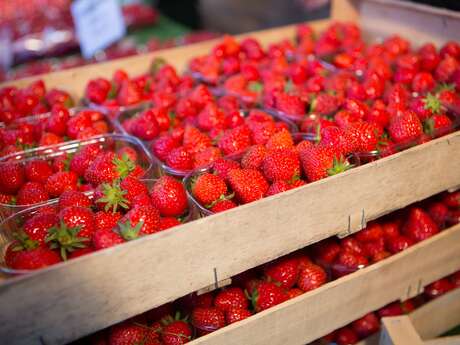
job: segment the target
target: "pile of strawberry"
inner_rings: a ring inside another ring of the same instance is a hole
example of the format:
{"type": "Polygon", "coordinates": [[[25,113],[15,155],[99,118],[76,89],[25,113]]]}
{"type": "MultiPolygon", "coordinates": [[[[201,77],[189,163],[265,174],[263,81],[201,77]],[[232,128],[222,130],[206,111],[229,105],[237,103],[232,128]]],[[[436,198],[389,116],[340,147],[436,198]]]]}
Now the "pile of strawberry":
{"type": "Polygon", "coordinates": [[[145,173],[143,166],[145,163],[142,148],[134,145],[117,148],[117,139],[108,137],[101,141],[93,143],[92,141],[82,142],[75,152],[61,150],[55,146],[46,151],[39,151],[29,158],[26,153],[20,153],[6,157],[11,159],[0,162],[0,202],[4,204],[26,206],[32,206],[60,196],[67,191],[90,191],[104,183],[109,183],[118,178],[129,176],[143,177],[145,173]]]}
{"type": "Polygon", "coordinates": [[[449,276],[436,281],[425,287],[423,293],[418,296],[402,302],[399,301],[391,303],[374,312],[369,313],[347,325],[323,337],[322,340],[327,344],[331,343],[339,345],[352,345],[376,333],[380,330],[380,318],[396,316],[407,314],[413,311],[429,301],[438,297],[452,290],[460,287],[460,271],[458,271],[449,276]]]}
{"type": "Polygon", "coordinates": [[[71,96],[65,91],[58,89],[47,90],[43,81],[41,80],[37,80],[26,87],[21,89],[16,87],[6,87],[0,88],[0,122],[7,125],[19,118],[49,112],[54,105],[60,105],[69,108],[73,107],[74,102],[71,96]]]}
{"type": "Polygon", "coordinates": [[[176,102],[176,98],[182,89],[188,89],[194,84],[190,77],[180,77],[172,66],[166,64],[164,60],[158,58],[153,61],[149,72],[136,77],[130,78],[126,72],[120,69],[115,71],[111,80],[100,77],[89,81],[86,87],[85,96],[87,102],[109,108],[126,107],[138,105],[142,103],[152,103],[158,107],[167,107],[176,102]]]}
{"type": "Polygon", "coordinates": [[[60,103],[52,107],[50,113],[36,116],[22,118],[9,125],[5,128],[0,128],[0,156],[3,156],[35,147],[52,145],[71,140],[82,140],[114,131],[111,124],[103,113],[99,111],[91,109],[84,109],[80,110],[74,109],[70,111],[60,103]]]}
{"type": "MultiPolygon", "coordinates": [[[[339,241],[331,238],[242,273],[232,278],[232,285],[200,295],[194,293],[158,307],[132,319],[125,321],[99,333],[94,337],[105,344],[132,343],[143,340],[148,344],[182,344],[238,321],[320,287],[326,283],[405,249],[411,244],[426,239],[448,226],[459,223],[460,219],[455,220],[450,213],[460,212],[460,191],[452,193],[444,193],[431,198],[418,205],[413,205],[402,211],[397,211],[389,216],[374,222],[354,235],[339,241]],[[443,205],[449,212],[442,212],[439,205],[443,205]],[[386,248],[388,242],[391,249],[386,248]]],[[[375,313],[370,313],[341,329],[332,333],[325,338],[329,341],[335,340],[339,344],[351,344],[379,330],[379,317],[399,315],[409,312],[422,303],[460,286],[460,271],[447,278],[442,279],[427,286],[424,291],[423,300],[419,297],[408,301],[391,303],[375,313]]]]}
{"type": "MultiPolygon", "coordinates": [[[[185,190],[180,182],[169,176],[164,176],[149,187],[145,180],[140,180],[137,175],[132,171],[127,174],[113,174],[97,181],[98,186],[91,195],[70,188],[61,194],[58,201],[39,208],[32,212],[24,214],[18,219],[22,222],[13,233],[15,240],[7,246],[4,260],[8,269],[19,271],[35,270],[119,244],[161,231],[180,224],[187,217],[188,205],[185,190]]],[[[91,169],[87,172],[97,178],[103,177],[98,170],[91,169]]],[[[98,166],[106,171],[109,166],[98,166]]]]}
{"type": "Polygon", "coordinates": [[[284,128],[260,143],[249,147],[244,152],[232,157],[216,159],[205,171],[201,170],[188,176],[186,182],[189,192],[194,200],[202,207],[206,208],[212,213],[223,211],[235,207],[239,204],[246,204],[268,196],[274,195],[344,171],[352,167],[354,163],[352,159],[341,154],[336,154],[334,148],[314,143],[300,134],[291,134],[284,128]]]}

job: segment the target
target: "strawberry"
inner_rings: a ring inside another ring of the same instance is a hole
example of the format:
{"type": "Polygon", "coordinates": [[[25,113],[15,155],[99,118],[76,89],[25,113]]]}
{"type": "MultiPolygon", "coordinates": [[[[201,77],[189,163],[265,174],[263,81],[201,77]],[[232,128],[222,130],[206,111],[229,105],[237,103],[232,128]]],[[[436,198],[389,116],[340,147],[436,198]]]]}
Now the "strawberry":
{"type": "Polygon", "coordinates": [[[258,312],[265,310],[283,302],[287,300],[289,295],[285,292],[282,288],[271,282],[260,282],[253,290],[251,298],[255,311],[258,312]]]}
{"type": "Polygon", "coordinates": [[[326,264],[331,264],[336,259],[339,254],[341,249],[337,242],[331,239],[327,239],[314,245],[313,249],[315,256],[320,263],[322,262],[326,264]]]}
{"type": "Polygon", "coordinates": [[[155,331],[155,330],[131,320],[128,320],[111,327],[109,332],[108,339],[108,345],[132,345],[136,344],[149,345],[160,345],[159,336],[155,331]]]}
{"type": "Polygon", "coordinates": [[[131,80],[123,80],[122,82],[116,98],[119,105],[124,106],[133,105],[139,103],[142,99],[140,91],[131,80]]]}
{"type": "Polygon", "coordinates": [[[96,250],[98,250],[112,247],[125,242],[124,238],[116,232],[111,229],[112,228],[104,227],[102,228],[98,228],[94,233],[92,237],[92,244],[96,250]]]}
{"type": "Polygon", "coordinates": [[[352,328],[360,338],[365,338],[377,332],[380,328],[380,322],[377,316],[373,313],[369,313],[367,314],[361,318],[351,323],[352,328]]]}
{"type": "Polygon", "coordinates": [[[451,282],[453,283],[455,287],[460,287],[460,271],[456,271],[458,272],[453,273],[450,277],[451,282]]]}
{"type": "Polygon", "coordinates": [[[160,216],[159,212],[155,207],[151,206],[136,206],[130,210],[121,218],[120,223],[122,228],[121,231],[122,236],[126,239],[131,239],[131,233],[135,238],[141,235],[148,235],[159,231],[160,216]],[[123,234],[125,233],[130,233],[127,235],[123,234]]]}
{"type": "Polygon", "coordinates": [[[185,127],[183,138],[183,144],[186,150],[191,154],[201,151],[206,148],[212,146],[212,142],[210,138],[206,134],[202,132],[198,129],[190,125],[185,127]]]}
{"type": "Polygon", "coordinates": [[[47,178],[53,173],[52,169],[49,163],[45,160],[37,159],[27,161],[24,167],[26,177],[28,181],[42,183],[42,184],[46,183],[47,178]]]}
{"type": "Polygon", "coordinates": [[[94,214],[89,208],[76,206],[72,206],[62,209],[59,213],[59,217],[62,223],[69,228],[78,228],[78,233],[79,237],[84,237],[90,239],[92,234],[95,229],[94,218],[94,214]]]}
{"type": "Polygon", "coordinates": [[[337,333],[335,336],[335,342],[339,345],[345,345],[356,344],[359,340],[358,335],[349,327],[343,327],[337,331],[337,333]]]}
{"type": "Polygon", "coordinates": [[[227,187],[223,179],[217,175],[212,174],[208,173],[205,173],[198,176],[198,177],[194,182],[192,186],[192,192],[197,201],[203,205],[207,205],[211,207],[220,199],[224,198],[227,191],[227,187]]]}
{"type": "Polygon", "coordinates": [[[252,143],[251,135],[251,131],[247,125],[242,125],[235,128],[225,131],[223,135],[220,139],[218,143],[218,147],[220,148],[224,155],[228,155],[241,152],[250,147],[252,143]]]}
{"type": "Polygon", "coordinates": [[[297,297],[305,293],[301,289],[295,288],[290,288],[287,293],[288,295],[288,299],[292,299],[297,297]]]}
{"type": "Polygon", "coordinates": [[[449,215],[449,210],[447,206],[440,202],[434,202],[429,205],[428,204],[427,210],[428,214],[430,217],[436,224],[441,230],[445,227],[447,219],[449,215]]]}
{"type": "Polygon", "coordinates": [[[394,254],[404,250],[414,244],[414,240],[406,236],[400,235],[391,238],[387,240],[387,247],[390,252],[390,253],[394,254]]]}
{"type": "Polygon", "coordinates": [[[431,73],[425,72],[418,72],[414,77],[412,81],[412,89],[414,92],[423,93],[430,92],[435,87],[436,83],[431,73]]]}
{"type": "Polygon", "coordinates": [[[179,147],[179,145],[178,141],[173,138],[172,136],[168,135],[164,135],[155,140],[151,145],[151,149],[154,155],[160,159],[160,160],[165,161],[169,153],[173,149],[179,147]]]}
{"type": "Polygon", "coordinates": [[[324,93],[319,93],[313,100],[310,106],[310,112],[318,114],[324,116],[332,114],[336,112],[339,106],[338,99],[334,96],[330,94],[324,93]]]}
{"type": "Polygon", "coordinates": [[[8,194],[15,194],[25,182],[25,174],[23,165],[18,163],[8,162],[0,164],[0,192],[8,194]]]}
{"type": "Polygon", "coordinates": [[[240,167],[239,163],[233,160],[221,158],[221,159],[216,160],[212,165],[213,170],[222,178],[227,181],[228,174],[232,169],[236,169],[240,168],[240,167]]]}
{"type": "Polygon", "coordinates": [[[148,141],[152,140],[157,137],[160,132],[160,129],[157,121],[155,117],[146,115],[147,114],[143,113],[135,118],[134,117],[130,130],[131,134],[141,139],[141,140],[148,141]]]}
{"type": "Polygon", "coordinates": [[[192,330],[189,324],[182,320],[178,319],[179,317],[178,315],[175,320],[171,317],[162,319],[163,326],[161,332],[161,340],[164,345],[177,345],[184,344],[190,341],[192,337],[192,330]]]}
{"type": "Polygon", "coordinates": [[[226,311],[225,314],[225,319],[227,324],[231,324],[240,321],[249,317],[253,314],[247,309],[233,308],[231,309],[226,311]]]}
{"type": "Polygon", "coordinates": [[[112,184],[104,183],[98,186],[94,191],[93,198],[98,209],[103,210],[107,212],[111,210],[114,214],[120,208],[128,209],[132,200],[128,201],[125,196],[128,192],[120,187],[120,182],[116,180],[112,184]]]}
{"type": "Polygon", "coordinates": [[[324,284],[327,280],[327,276],[325,271],[321,267],[314,264],[311,264],[306,266],[300,270],[298,279],[297,284],[300,289],[305,292],[313,290],[319,287],[324,284]]]}
{"type": "Polygon", "coordinates": [[[294,147],[294,143],[291,134],[285,129],[281,130],[270,137],[265,146],[266,146],[267,150],[271,151],[272,150],[285,149],[289,149],[294,147]]]}
{"type": "Polygon", "coordinates": [[[402,112],[397,114],[396,114],[391,118],[390,123],[388,127],[388,131],[392,140],[397,143],[408,143],[416,139],[422,135],[423,131],[421,123],[417,116],[412,110],[406,110],[402,112]]]}
{"type": "Polygon", "coordinates": [[[23,226],[23,230],[30,240],[36,241],[41,245],[45,243],[45,239],[48,233],[48,230],[54,226],[58,223],[58,218],[56,214],[52,213],[46,214],[34,214],[31,218],[27,219],[23,226]]]}
{"type": "Polygon", "coordinates": [[[35,241],[31,240],[26,236],[21,236],[20,240],[12,242],[7,248],[5,254],[5,264],[10,268],[16,270],[35,270],[59,263],[61,260],[56,251],[50,249],[45,246],[41,246],[35,241]]]}
{"type": "Polygon", "coordinates": [[[205,334],[215,331],[225,326],[226,325],[224,313],[219,309],[215,307],[197,307],[193,309],[191,317],[191,321],[194,327],[205,334]]]}
{"type": "Polygon", "coordinates": [[[431,118],[427,119],[424,123],[424,129],[425,133],[431,136],[436,137],[444,135],[449,133],[453,131],[454,127],[451,119],[447,115],[443,114],[434,114],[431,118]]]}
{"type": "Polygon", "coordinates": [[[364,267],[368,265],[368,260],[362,255],[354,252],[348,251],[343,251],[339,256],[337,260],[337,264],[332,267],[334,277],[341,277],[348,274],[355,272],[355,271],[364,267]]]}
{"type": "Polygon", "coordinates": [[[396,237],[400,235],[400,225],[401,225],[399,221],[390,221],[386,222],[381,225],[382,227],[383,235],[386,241],[392,238],[396,237]]]}
{"type": "Polygon", "coordinates": [[[300,154],[300,158],[304,172],[308,178],[310,182],[313,182],[329,176],[337,174],[345,171],[351,167],[349,163],[342,157],[336,157],[333,149],[329,147],[317,146],[312,146],[304,149],[300,154]]]}
{"type": "Polygon", "coordinates": [[[78,191],[70,190],[69,190],[62,193],[59,198],[59,209],[63,209],[67,207],[74,206],[84,207],[89,208],[92,206],[91,200],[83,193],[78,191]]]}
{"type": "Polygon", "coordinates": [[[412,207],[409,212],[409,215],[403,227],[402,232],[407,236],[416,242],[419,242],[432,236],[439,232],[439,228],[426,212],[421,209],[416,207],[412,207]]]}
{"type": "Polygon", "coordinates": [[[433,299],[442,295],[450,291],[455,288],[454,284],[446,278],[445,278],[438,280],[428,285],[424,288],[424,295],[431,299],[433,299]]]}
{"type": "Polygon", "coordinates": [[[272,183],[267,191],[265,196],[271,196],[280,193],[284,192],[293,188],[293,186],[287,182],[282,180],[279,180],[272,183]]]}
{"type": "Polygon", "coordinates": [[[249,303],[242,289],[238,287],[230,287],[222,290],[218,293],[214,299],[214,306],[225,312],[229,311],[233,309],[248,309],[249,303]]]}
{"type": "Polygon", "coordinates": [[[198,115],[197,122],[198,120],[198,125],[199,129],[205,131],[209,131],[214,128],[223,128],[225,123],[225,115],[222,110],[220,110],[214,102],[209,102],[198,115]]]}
{"type": "MultiPolygon", "coordinates": [[[[83,147],[78,151],[71,157],[69,166],[71,171],[73,171],[79,176],[83,176],[86,170],[98,155],[101,151],[101,147],[96,144],[88,145],[83,147]]],[[[65,159],[69,158],[63,155],[62,157],[65,159]]]]}
{"type": "Polygon", "coordinates": [[[68,258],[70,260],[86,255],[91,253],[95,252],[95,249],[91,247],[87,247],[83,248],[78,248],[69,253],[68,258]]]}
{"type": "Polygon", "coordinates": [[[49,199],[49,196],[45,188],[42,184],[35,182],[27,182],[19,189],[16,200],[17,205],[31,205],[40,203],[45,201],[49,199]]]}
{"type": "Polygon", "coordinates": [[[278,92],[275,97],[276,109],[285,114],[292,116],[297,117],[301,116],[306,113],[306,105],[299,96],[293,95],[283,92],[278,92]]]}
{"type": "Polygon", "coordinates": [[[430,72],[434,70],[439,63],[440,62],[440,58],[439,54],[438,54],[435,46],[431,43],[427,43],[420,47],[418,52],[420,57],[420,65],[421,69],[430,72]]]}
{"type": "Polygon", "coordinates": [[[357,121],[348,126],[345,131],[344,136],[349,146],[352,151],[363,152],[367,152],[375,150],[377,146],[379,138],[384,131],[376,125],[362,121],[357,121]]]}
{"type": "Polygon", "coordinates": [[[277,260],[270,264],[265,267],[264,271],[269,280],[280,284],[280,286],[286,289],[292,288],[296,282],[299,274],[299,261],[294,257],[286,257],[277,260]]]}
{"type": "Polygon", "coordinates": [[[237,206],[233,201],[229,200],[223,200],[218,202],[213,206],[211,207],[210,211],[212,211],[214,213],[222,212],[232,208],[234,208],[237,206]]]}
{"type": "Polygon", "coordinates": [[[92,127],[92,123],[90,115],[90,113],[86,112],[81,112],[76,115],[75,115],[68,120],[66,126],[66,133],[68,137],[72,139],[76,139],[79,135],[79,133],[84,131],[85,129],[90,128],[92,127]]]}
{"type": "Polygon", "coordinates": [[[271,121],[264,121],[262,122],[247,122],[248,125],[252,133],[252,139],[255,144],[264,145],[266,144],[270,137],[276,133],[277,129],[275,123],[271,121]]]}
{"type": "Polygon", "coordinates": [[[364,255],[364,251],[361,243],[359,241],[358,242],[354,236],[350,236],[341,240],[340,243],[344,251],[350,252],[361,255],[364,255]]]}
{"type": "Polygon", "coordinates": [[[9,204],[11,205],[16,204],[16,197],[15,197],[12,195],[4,194],[0,193],[0,204],[9,204]]]}
{"type": "Polygon", "coordinates": [[[460,64],[455,58],[449,55],[446,55],[440,62],[436,68],[435,71],[434,75],[437,81],[440,82],[449,82],[450,79],[456,70],[459,68],[460,64]]]}
{"type": "Polygon", "coordinates": [[[241,160],[241,166],[246,169],[254,169],[256,170],[260,168],[267,153],[265,146],[261,145],[253,145],[248,149],[244,155],[241,160]]]}
{"type": "Polygon", "coordinates": [[[127,200],[128,203],[133,204],[136,197],[143,194],[148,196],[149,191],[145,184],[137,178],[129,176],[121,180],[119,185],[122,191],[124,191],[123,197],[127,200]]]}
{"type": "Polygon", "coordinates": [[[364,242],[375,241],[381,239],[384,235],[382,227],[378,222],[371,222],[367,224],[366,228],[360,231],[355,234],[356,239],[360,242],[364,242]]]}
{"type": "Polygon", "coordinates": [[[96,230],[105,229],[113,229],[121,218],[122,217],[121,213],[117,212],[116,212],[99,211],[95,213],[94,218],[95,226],[96,230]]]}
{"type": "Polygon", "coordinates": [[[169,216],[173,217],[185,215],[188,207],[187,198],[184,186],[177,180],[169,176],[161,176],[156,182],[151,191],[151,196],[153,203],[162,216],[169,216]]]}
{"type": "Polygon", "coordinates": [[[283,149],[285,150],[280,150],[269,152],[266,156],[262,164],[262,170],[266,178],[271,182],[280,180],[289,181],[300,177],[300,161],[297,153],[290,149],[283,149]]]}
{"type": "Polygon", "coordinates": [[[59,171],[48,177],[48,178],[45,184],[45,188],[48,193],[51,197],[56,197],[60,196],[64,192],[70,190],[78,190],[77,184],[78,178],[76,174],[72,171],[59,171]]]}
{"type": "Polygon", "coordinates": [[[262,198],[266,193],[269,187],[269,185],[263,176],[259,171],[251,169],[234,169],[228,172],[228,181],[238,200],[242,203],[248,203],[262,198]]]}
{"type": "Polygon", "coordinates": [[[99,153],[86,170],[84,174],[85,179],[94,186],[98,186],[100,184],[105,182],[109,183],[118,178],[126,178],[130,173],[134,172],[136,167],[135,163],[131,161],[127,155],[125,155],[121,158],[116,156],[114,152],[108,151],[99,153]]]}
{"type": "Polygon", "coordinates": [[[177,218],[171,217],[164,217],[160,219],[159,230],[164,230],[180,225],[181,223],[177,218]]]}
{"type": "Polygon", "coordinates": [[[451,208],[460,208],[460,190],[455,192],[447,193],[445,194],[442,200],[445,205],[451,208]]]}
{"type": "Polygon", "coordinates": [[[185,149],[186,148],[182,146],[172,149],[167,156],[165,162],[167,166],[176,170],[184,172],[192,170],[193,166],[193,161],[192,157],[189,152],[185,149]]]}

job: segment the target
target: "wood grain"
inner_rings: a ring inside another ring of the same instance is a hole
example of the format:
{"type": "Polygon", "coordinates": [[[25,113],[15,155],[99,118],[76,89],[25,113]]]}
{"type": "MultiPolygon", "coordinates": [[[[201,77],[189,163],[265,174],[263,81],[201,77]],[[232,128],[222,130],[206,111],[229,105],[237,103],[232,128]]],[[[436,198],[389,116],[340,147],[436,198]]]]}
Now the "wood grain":
{"type": "Polygon", "coordinates": [[[382,326],[383,328],[381,332],[380,345],[423,345],[423,342],[413,325],[408,315],[404,315],[402,316],[390,317],[386,317],[382,319],[382,326]]]}
{"type": "MultiPolygon", "coordinates": [[[[368,221],[458,184],[460,180],[460,161],[457,156],[460,149],[460,131],[450,135],[315,183],[174,228],[170,230],[46,269],[33,274],[8,280],[0,285],[0,339],[8,335],[12,343],[24,344],[32,342],[41,334],[52,344],[65,342],[97,330],[214,283],[214,267],[221,281],[245,270],[261,264],[347,229],[349,217],[361,220],[362,209],[368,221]],[[35,315],[47,315],[38,320],[35,315]]],[[[417,287],[418,280],[411,282],[417,287]]]]}
{"type": "Polygon", "coordinates": [[[327,284],[318,289],[247,319],[206,336],[192,341],[190,345],[235,345],[239,344],[252,345],[264,345],[305,344],[349,323],[366,314],[396,300],[411,287],[417,286],[418,282],[422,281],[421,287],[453,272],[460,267],[460,256],[455,254],[460,248],[460,224],[432,238],[405,251],[353,274],[327,284]]]}

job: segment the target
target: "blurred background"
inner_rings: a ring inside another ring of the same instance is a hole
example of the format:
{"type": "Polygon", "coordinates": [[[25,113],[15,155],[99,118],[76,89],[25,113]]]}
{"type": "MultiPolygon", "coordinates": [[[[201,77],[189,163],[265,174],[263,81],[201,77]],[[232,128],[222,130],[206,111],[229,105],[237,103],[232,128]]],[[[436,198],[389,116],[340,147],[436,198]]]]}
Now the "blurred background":
{"type": "MultiPolygon", "coordinates": [[[[87,64],[201,41],[218,37],[224,33],[234,34],[316,19],[326,18],[329,14],[330,0],[166,0],[115,0],[121,8],[124,21],[127,28],[127,34],[124,38],[97,52],[89,59],[85,59],[81,56],[70,8],[72,0],[0,0],[0,81],[10,80],[87,64]]],[[[460,1],[416,1],[460,11],[460,1]]],[[[107,0],[87,0],[96,2],[107,0]]]]}

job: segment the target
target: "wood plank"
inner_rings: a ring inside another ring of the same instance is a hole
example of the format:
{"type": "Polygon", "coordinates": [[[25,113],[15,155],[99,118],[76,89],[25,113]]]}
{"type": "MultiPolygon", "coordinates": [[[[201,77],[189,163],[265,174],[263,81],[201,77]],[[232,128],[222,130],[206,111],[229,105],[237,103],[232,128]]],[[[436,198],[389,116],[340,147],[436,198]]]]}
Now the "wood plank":
{"type": "MultiPolygon", "coordinates": [[[[214,283],[216,269],[219,281],[340,232],[347,228],[350,215],[352,230],[361,225],[362,209],[367,220],[374,219],[384,214],[447,189],[460,181],[460,131],[447,136],[330,178],[216,215],[188,223],[176,228],[33,273],[29,275],[8,280],[0,286],[0,340],[8,335],[12,343],[24,344],[34,342],[40,334],[45,336],[48,344],[62,343],[92,332],[214,283]],[[35,315],[47,315],[38,321],[35,315]]],[[[408,290],[406,285],[400,294],[384,302],[395,300],[408,290]]],[[[411,282],[414,290],[419,282],[418,278],[411,282]]],[[[379,307],[370,303],[371,310],[379,307]]],[[[451,251],[439,249],[444,254],[451,251]]]]}
{"type": "Polygon", "coordinates": [[[413,325],[410,319],[407,315],[402,315],[404,316],[388,317],[382,318],[382,324],[383,328],[381,334],[380,345],[423,345],[423,342],[413,325]]]}
{"type": "Polygon", "coordinates": [[[458,336],[450,336],[437,338],[428,340],[424,342],[424,345],[460,345],[460,336],[456,335],[458,336]]]}
{"type": "Polygon", "coordinates": [[[411,320],[422,339],[429,339],[434,338],[446,332],[460,324],[460,289],[456,289],[420,307],[410,314],[411,320]]]}
{"type": "Polygon", "coordinates": [[[353,321],[367,313],[375,310],[397,299],[407,291],[408,287],[419,281],[423,282],[422,286],[430,283],[457,270],[460,266],[460,256],[456,254],[460,248],[460,224],[442,233],[405,251],[353,274],[327,284],[318,289],[258,314],[250,318],[198,339],[191,341],[190,345],[264,345],[305,344],[318,338],[353,321]]]}

